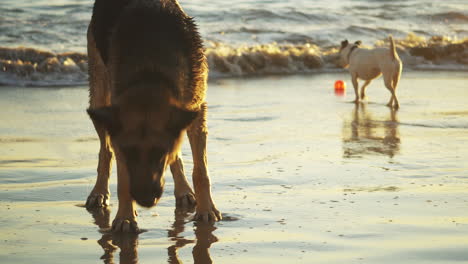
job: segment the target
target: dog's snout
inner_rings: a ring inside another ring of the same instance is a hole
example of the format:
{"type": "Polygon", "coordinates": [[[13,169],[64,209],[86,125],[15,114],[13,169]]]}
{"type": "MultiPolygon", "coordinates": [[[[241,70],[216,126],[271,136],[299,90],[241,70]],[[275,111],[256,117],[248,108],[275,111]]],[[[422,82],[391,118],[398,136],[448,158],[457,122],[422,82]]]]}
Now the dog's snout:
{"type": "Polygon", "coordinates": [[[158,201],[161,197],[163,192],[164,182],[163,180],[157,180],[151,183],[136,183],[132,184],[131,189],[131,194],[133,199],[140,205],[146,207],[151,207],[157,204],[158,201]]]}
{"type": "Polygon", "coordinates": [[[155,198],[147,197],[141,197],[139,198],[135,198],[135,201],[140,205],[144,207],[145,207],[149,208],[154,206],[155,204],[156,206],[156,200],[155,198]]]}

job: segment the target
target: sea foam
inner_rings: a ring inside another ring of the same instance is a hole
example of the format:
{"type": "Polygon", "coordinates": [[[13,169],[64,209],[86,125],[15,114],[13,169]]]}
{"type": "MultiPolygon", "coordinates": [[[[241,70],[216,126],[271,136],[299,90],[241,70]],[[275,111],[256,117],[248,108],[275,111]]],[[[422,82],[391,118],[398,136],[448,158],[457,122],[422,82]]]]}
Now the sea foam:
{"type": "MultiPolygon", "coordinates": [[[[302,44],[279,44],[274,42],[266,44],[233,46],[225,43],[208,41],[206,45],[206,54],[209,65],[211,78],[259,76],[277,74],[297,74],[341,71],[338,61],[338,44],[334,46],[320,46],[308,43],[302,44]]],[[[55,53],[38,49],[21,47],[15,48],[0,47],[0,85],[43,86],[56,86],[81,85],[87,83],[87,54],[76,52],[55,53]]],[[[403,62],[405,70],[445,70],[468,71],[468,38],[460,40],[442,36],[427,38],[410,33],[406,38],[395,39],[397,50],[403,62]]],[[[388,46],[388,39],[377,40],[372,46],[364,42],[364,47],[375,47],[388,46]]]]}

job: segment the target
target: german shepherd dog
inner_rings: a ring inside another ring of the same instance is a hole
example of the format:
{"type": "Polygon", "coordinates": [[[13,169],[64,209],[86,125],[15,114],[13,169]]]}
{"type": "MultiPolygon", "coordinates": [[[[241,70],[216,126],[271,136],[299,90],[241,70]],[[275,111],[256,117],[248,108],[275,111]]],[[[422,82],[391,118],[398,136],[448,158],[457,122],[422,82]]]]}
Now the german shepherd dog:
{"type": "Polygon", "coordinates": [[[210,181],[208,174],[206,151],[207,129],[206,121],[207,109],[205,98],[208,70],[206,59],[204,54],[202,41],[192,18],[186,15],[176,0],[95,0],[92,17],[87,33],[89,62],[90,104],[87,110],[100,139],[100,148],[96,183],[85,204],[88,209],[103,207],[109,204],[109,178],[112,158],[115,153],[118,182],[117,190],[119,202],[118,211],[112,225],[112,230],[116,232],[139,232],[136,220],[135,202],[145,207],[153,207],[162,195],[164,183],[164,172],[169,164],[174,180],[176,202],[177,206],[196,206],[195,220],[208,221],[219,221],[221,216],[212,199],[210,181]],[[193,173],[194,193],[185,176],[180,151],[180,145],[186,133],[190,142],[194,164],[193,173]]]}

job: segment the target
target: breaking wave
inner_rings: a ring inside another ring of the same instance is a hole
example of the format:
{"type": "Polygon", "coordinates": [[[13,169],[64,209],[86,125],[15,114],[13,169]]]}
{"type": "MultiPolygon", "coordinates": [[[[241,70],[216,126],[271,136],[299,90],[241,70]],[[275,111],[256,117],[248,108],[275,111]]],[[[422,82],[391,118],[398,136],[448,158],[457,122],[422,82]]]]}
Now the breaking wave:
{"type": "Polygon", "coordinates": [[[30,48],[18,47],[20,48],[10,48],[0,47],[0,85],[42,86],[62,86],[82,84],[87,83],[87,54],[75,52],[57,53],[30,48]]]}
{"type": "MultiPolygon", "coordinates": [[[[296,74],[318,72],[330,72],[343,70],[338,65],[338,46],[319,46],[310,43],[300,44],[282,44],[274,43],[255,45],[234,46],[219,42],[207,42],[206,53],[210,69],[210,78],[258,76],[277,74],[296,74]]],[[[86,84],[88,75],[87,58],[86,53],[72,52],[58,53],[30,48],[12,48],[0,47],[0,85],[43,86],[58,86],[79,85],[86,84]]],[[[405,70],[447,70],[468,71],[468,38],[458,40],[443,36],[427,38],[410,33],[405,39],[395,39],[399,55],[403,62],[405,70]]],[[[387,40],[381,40],[368,47],[376,47],[388,45],[387,40]]]]}

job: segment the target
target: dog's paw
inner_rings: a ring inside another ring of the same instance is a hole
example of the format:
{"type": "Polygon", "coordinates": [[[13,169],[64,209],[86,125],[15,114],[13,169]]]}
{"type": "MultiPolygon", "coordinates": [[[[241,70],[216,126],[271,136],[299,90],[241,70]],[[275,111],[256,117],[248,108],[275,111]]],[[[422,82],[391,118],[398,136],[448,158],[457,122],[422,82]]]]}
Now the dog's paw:
{"type": "Polygon", "coordinates": [[[109,204],[109,194],[95,193],[91,193],[88,197],[86,203],[86,208],[89,209],[107,207],[109,204]]]}
{"type": "Polygon", "coordinates": [[[179,208],[192,208],[196,205],[196,201],[195,196],[193,192],[189,192],[184,194],[176,196],[176,207],[179,208]]]}
{"type": "Polygon", "coordinates": [[[112,224],[112,232],[117,233],[140,233],[140,230],[137,223],[135,219],[129,219],[115,218],[112,224]]]}
{"type": "Polygon", "coordinates": [[[213,205],[211,209],[212,210],[198,210],[197,208],[197,211],[194,217],[195,222],[196,221],[207,222],[214,222],[222,220],[222,217],[220,212],[216,209],[214,205],[213,205]]]}

